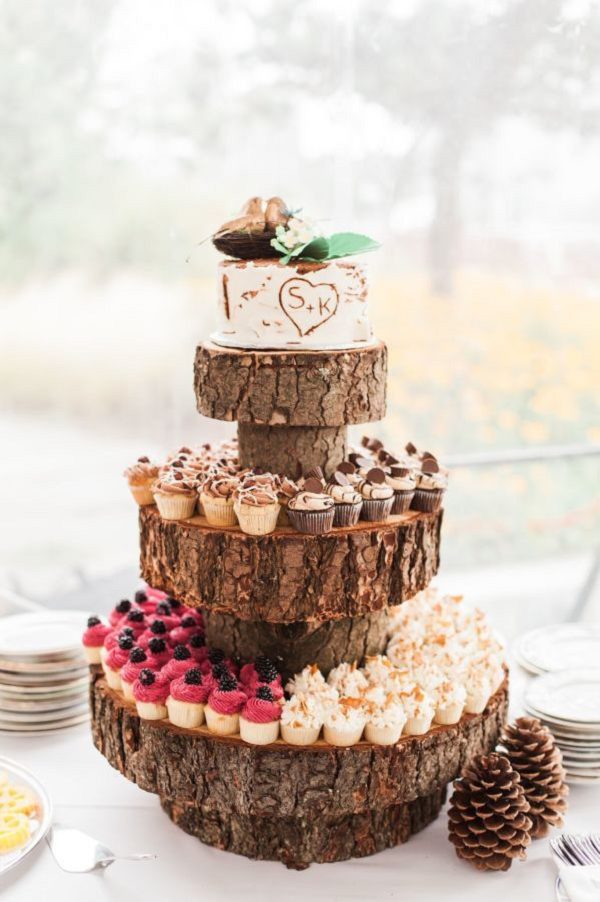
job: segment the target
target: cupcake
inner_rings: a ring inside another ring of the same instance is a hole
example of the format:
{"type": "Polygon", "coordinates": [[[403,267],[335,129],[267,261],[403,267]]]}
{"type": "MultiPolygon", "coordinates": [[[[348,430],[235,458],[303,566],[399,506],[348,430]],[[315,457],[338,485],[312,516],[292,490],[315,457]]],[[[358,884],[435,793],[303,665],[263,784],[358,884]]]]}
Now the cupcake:
{"type": "Polygon", "coordinates": [[[410,507],[414,510],[425,512],[435,512],[441,507],[442,499],[448,483],[447,475],[441,471],[438,463],[434,457],[428,457],[421,463],[421,470],[417,475],[416,490],[410,507]]]}
{"type": "Polygon", "coordinates": [[[273,488],[266,485],[256,484],[250,481],[252,476],[250,480],[246,480],[236,489],[234,507],[240,527],[244,533],[259,536],[274,532],[277,523],[280,507],[277,494],[273,488]]]}
{"type": "Polygon", "coordinates": [[[121,683],[121,687],[124,697],[130,701],[134,701],[133,690],[133,685],[143,669],[149,666],[147,655],[143,648],[136,646],[130,650],[128,659],[121,669],[120,673],[121,683]]]}
{"type": "Polygon", "coordinates": [[[123,599],[117,603],[109,615],[109,623],[114,628],[118,627],[124,620],[127,614],[132,608],[132,602],[127,599],[123,599]]]}
{"type": "Polygon", "coordinates": [[[162,618],[156,617],[152,617],[149,624],[137,638],[137,643],[142,647],[147,648],[149,641],[153,638],[160,638],[164,639],[168,646],[169,643],[169,631],[166,624],[162,618]]]}
{"type": "Polygon", "coordinates": [[[283,698],[283,689],[281,680],[281,676],[275,665],[266,656],[258,655],[254,663],[246,664],[241,668],[239,678],[244,690],[250,695],[256,695],[258,688],[265,686],[271,690],[273,695],[276,700],[283,698]]]}
{"type": "Polygon", "coordinates": [[[328,684],[316,664],[308,665],[298,674],[294,675],[293,679],[288,680],[285,688],[289,695],[301,693],[315,699],[324,711],[336,705],[339,699],[339,694],[335,688],[328,684]]]}
{"type": "Polygon", "coordinates": [[[365,728],[365,740],[378,745],[393,745],[399,740],[407,718],[404,708],[399,698],[393,693],[387,693],[381,704],[367,704],[367,720],[365,728]]]}
{"type": "Polygon", "coordinates": [[[168,631],[172,630],[179,625],[182,618],[172,610],[171,604],[166,599],[159,602],[156,606],[154,613],[149,619],[150,625],[155,619],[159,619],[163,621],[168,631]]]}
{"type": "Polygon", "coordinates": [[[200,499],[205,517],[210,525],[220,527],[230,527],[235,526],[237,522],[234,507],[234,494],[239,482],[236,476],[225,474],[218,472],[205,480],[200,493],[200,499]]]}
{"type": "Polygon", "coordinates": [[[348,697],[359,698],[366,689],[368,685],[367,679],[362,671],[358,666],[356,662],[352,663],[343,662],[331,670],[327,678],[327,683],[337,691],[340,697],[348,697]]]}
{"type": "Polygon", "coordinates": [[[386,476],[386,482],[394,491],[394,501],[391,513],[395,515],[401,514],[407,512],[410,508],[414,497],[417,480],[416,474],[414,470],[398,463],[389,467],[389,472],[386,476]]]}
{"type": "Polygon", "coordinates": [[[468,670],[464,680],[464,684],[466,692],[465,708],[465,712],[469,714],[478,714],[483,712],[492,694],[492,683],[487,673],[476,666],[471,666],[468,670]]]}
{"type": "Polygon", "coordinates": [[[121,621],[120,627],[121,629],[128,628],[136,637],[140,635],[145,631],[146,627],[144,612],[138,608],[132,608],[125,616],[124,620],[121,621]]]}
{"type": "Polygon", "coordinates": [[[164,666],[161,671],[169,680],[173,680],[185,674],[187,670],[194,666],[194,662],[190,650],[184,645],[181,644],[176,646],[173,652],[173,657],[164,666]]]}
{"type": "Polygon", "coordinates": [[[152,487],[159,474],[159,467],[151,462],[148,457],[143,456],[138,459],[134,465],[126,469],[123,474],[127,480],[132,496],[139,506],[153,505],[154,501],[152,487]]]}
{"type": "Polygon", "coordinates": [[[197,502],[197,494],[194,482],[175,469],[162,474],[155,483],[153,491],[155,500],[161,517],[166,520],[184,520],[190,518],[194,515],[197,502]]]}
{"type": "Polygon", "coordinates": [[[374,522],[381,522],[387,520],[391,512],[394,502],[394,489],[386,483],[386,474],[381,468],[375,467],[369,470],[364,477],[358,482],[356,487],[363,497],[363,503],[360,515],[362,520],[374,522]]]}
{"type": "Polygon", "coordinates": [[[281,712],[281,738],[290,745],[305,746],[310,745],[317,741],[320,733],[323,721],[323,711],[315,697],[299,691],[283,704],[281,712]]]}
{"type": "Polygon", "coordinates": [[[279,526],[288,526],[290,522],[287,513],[287,509],[289,502],[298,492],[298,487],[296,483],[285,476],[280,476],[276,488],[278,501],[280,506],[279,516],[277,522],[279,526]]]}
{"type": "Polygon", "coordinates": [[[133,685],[133,694],[138,714],[140,718],[148,720],[160,720],[167,717],[166,701],[169,694],[169,680],[160,673],[145,667],[141,672],[138,678],[133,685]]]}
{"type": "Polygon", "coordinates": [[[250,744],[257,745],[266,745],[276,741],[279,735],[279,722],[281,714],[281,706],[274,698],[271,689],[266,685],[260,685],[254,696],[248,698],[240,714],[239,723],[241,738],[250,744]]]}
{"type": "Polygon", "coordinates": [[[103,667],[107,682],[110,688],[117,690],[121,690],[121,683],[120,670],[129,659],[129,654],[135,642],[131,636],[121,636],[116,647],[110,650],[103,664],[103,667]]]}
{"type": "Polygon", "coordinates": [[[154,636],[148,642],[145,650],[148,658],[148,667],[157,670],[161,670],[168,662],[171,658],[171,651],[164,638],[154,636]]]}
{"type": "Polygon", "coordinates": [[[436,723],[444,725],[454,724],[458,722],[464,710],[466,699],[466,691],[464,686],[460,683],[450,680],[446,680],[438,687],[436,695],[437,700],[434,718],[436,723]]]}
{"type": "Polygon", "coordinates": [[[238,686],[236,678],[228,674],[221,677],[217,688],[211,691],[205,710],[206,723],[210,731],[219,735],[232,735],[239,732],[239,713],[242,709],[246,701],[246,695],[238,686]]]}
{"type": "Polygon", "coordinates": [[[196,664],[206,661],[208,657],[208,649],[205,643],[205,638],[202,632],[195,632],[190,637],[187,644],[190,650],[193,659],[196,664]]]}
{"type": "Polygon", "coordinates": [[[169,719],[174,725],[184,728],[193,728],[198,727],[204,722],[204,711],[208,696],[208,690],[204,683],[199,668],[189,667],[186,672],[171,682],[168,697],[166,703],[169,719]]]}
{"type": "Polygon", "coordinates": [[[327,712],[324,721],[324,738],[329,744],[340,747],[346,747],[351,746],[359,742],[365,727],[366,719],[362,701],[357,698],[340,698],[338,703],[327,712]]]}
{"type": "Polygon", "coordinates": [[[83,635],[82,640],[86,659],[89,664],[101,664],[101,652],[105,639],[112,631],[110,627],[102,623],[99,617],[95,616],[90,616],[87,621],[87,627],[83,635]]]}
{"type": "Polygon", "coordinates": [[[109,653],[112,649],[118,646],[119,639],[124,636],[130,636],[135,639],[134,631],[129,627],[124,627],[118,630],[112,630],[106,634],[102,648],[100,650],[100,661],[103,665],[109,653]]]}
{"type": "Polygon", "coordinates": [[[332,497],[325,493],[322,482],[315,478],[310,478],[304,481],[303,488],[288,502],[288,517],[293,527],[300,532],[307,534],[324,534],[329,532],[333,526],[334,516],[334,501],[332,497]]]}
{"type": "Polygon", "coordinates": [[[187,644],[190,638],[193,634],[198,632],[198,623],[194,617],[186,614],[170,632],[169,639],[172,645],[187,644]]]}
{"type": "Polygon", "coordinates": [[[347,475],[338,470],[332,475],[325,490],[332,498],[334,502],[334,516],[333,525],[337,527],[354,525],[358,522],[363,502],[362,496],[353,486],[347,475]]]}
{"type": "Polygon", "coordinates": [[[435,712],[435,708],[432,699],[416,684],[409,689],[400,692],[402,702],[407,718],[405,726],[405,732],[409,735],[424,735],[430,728],[435,712]]]}

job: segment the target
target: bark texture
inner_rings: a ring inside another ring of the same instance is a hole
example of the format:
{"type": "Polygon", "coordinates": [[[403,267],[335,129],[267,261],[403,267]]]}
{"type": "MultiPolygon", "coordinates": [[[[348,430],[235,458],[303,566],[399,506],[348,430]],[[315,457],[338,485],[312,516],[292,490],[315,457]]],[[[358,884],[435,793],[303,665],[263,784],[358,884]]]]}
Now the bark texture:
{"type": "Polygon", "coordinates": [[[195,390],[198,411],[207,417],[247,424],[302,426],[340,426],[381,420],[385,415],[387,370],[387,350],[384,343],[380,342],[371,347],[344,351],[251,351],[222,348],[208,342],[197,348],[194,371],[195,390]]]}
{"type": "Polygon", "coordinates": [[[431,514],[409,513],[380,524],[361,523],[354,527],[336,529],[325,536],[306,536],[287,527],[265,537],[248,536],[237,529],[217,529],[208,526],[201,517],[186,521],[163,521],[154,505],[140,508],[141,574],[148,583],[173,595],[191,606],[232,614],[242,619],[286,623],[301,621],[324,621],[358,616],[400,603],[426,587],[438,570],[442,511],[431,514]]]}
{"type": "Polygon", "coordinates": [[[365,656],[383,653],[387,644],[389,615],[386,607],[380,611],[356,617],[324,622],[299,622],[288,624],[280,624],[242,620],[231,615],[204,609],[203,614],[208,645],[222,648],[229,657],[239,656],[243,660],[253,659],[259,653],[266,654],[279,667],[284,680],[303,669],[306,664],[316,663],[321,671],[326,673],[343,661],[361,661],[365,656]]]}
{"type": "Polygon", "coordinates": [[[405,842],[437,817],[445,799],[446,790],[444,788],[408,803],[352,815],[293,818],[271,817],[253,817],[231,812],[204,811],[201,807],[161,798],[162,808],[177,826],[209,845],[254,859],[279,861],[289,868],[301,870],[316,862],[329,863],[356,857],[364,857],[405,842]]]}
{"type": "Polygon", "coordinates": [[[433,728],[423,737],[404,737],[395,746],[385,747],[363,742],[346,749],[332,747],[321,741],[309,747],[292,747],[280,741],[266,747],[248,745],[238,737],[217,737],[204,728],[182,730],[165,721],[140,721],[134,705],[126,702],[121,694],[109,689],[99,667],[94,669],[91,686],[92,731],[95,744],[111,765],[142,788],[184,806],[193,806],[203,813],[211,812],[217,816],[232,812],[243,817],[305,818],[309,821],[363,814],[405,804],[443,789],[473,757],[493,750],[506,717],[508,691],[506,683],[491,699],[482,715],[465,715],[457,725],[433,728]]]}
{"type": "Polygon", "coordinates": [[[334,472],[340,462],[346,458],[347,450],[347,430],[346,426],[336,427],[304,426],[284,427],[238,424],[239,458],[241,467],[260,467],[266,471],[284,474],[295,480],[314,467],[321,467],[327,477],[334,472]]]}

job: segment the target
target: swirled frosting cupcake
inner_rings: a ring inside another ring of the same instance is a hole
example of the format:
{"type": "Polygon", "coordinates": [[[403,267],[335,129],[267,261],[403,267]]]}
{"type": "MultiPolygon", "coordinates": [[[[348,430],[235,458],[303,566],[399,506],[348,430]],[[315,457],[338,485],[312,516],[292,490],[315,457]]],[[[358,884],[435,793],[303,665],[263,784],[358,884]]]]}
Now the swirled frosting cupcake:
{"type": "Polygon", "coordinates": [[[126,699],[133,701],[133,685],[143,669],[149,667],[148,657],[144,649],[139,646],[134,646],[129,653],[129,658],[121,668],[120,674],[121,680],[121,689],[126,699]]]}
{"type": "Polygon", "coordinates": [[[103,662],[103,667],[107,682],[111,689],[121,690],[121,684],[120,671],[124,664],[128,661],[130,652],[134,645],[134,638],[129,635],[119,636],[117,645],[111,649],[103,662]]]}
{"type": "Polygon", "coordinates": [[[417,484],[415,493],[412,503],[412,509],[424,512],[434,512],[440,508],[445,490],[448,484],[448,476],[442,472],[435,458],[430,457],[423,460],[420,471],[417,477],[417,484]]]}
{"type": "Polygon", "coordinates": [[[357,491],[346,474],[337,470],[330,478],[325,490],[332,498],[334,502],[334,518],[333,525],[339,527],[355,525],[358,521],[362,507],[363,501],[361,493],[357,491]]]}
{"type": "Polygon", "coordinates": [[[389,471],[386,475],[386,482],[394,491],[394,502],[391,513],[395,515],[405,513],[410,509],[414,496],[417,483],[417,476],[415,472],[411,467],[405,466],[401,463],[396,463],[388,467],[389,471]]]}
{"type": "Polygon", "coordinates": [[[137,459],[135,464],[125,470],[123,474],[127,480],[132,495],[134,499],[139,506],[149,505],[154,503],[152,487],[159,474],[159,466],[151,462],[147,456],[143,456],[137,459]]]}
{"type": "Polygon", "coordinates": [[[234,494],[239,483],[237,476],[217,471],[208,476],[202,486],[200,493],[200,499],[205,516],[209,524],[218,527],[230,527],[236,525],[236,517],[234,509],[234,494]]]}
{"type": "Polygon", "coordinates": [[[171,469],[160,475],[154,484],[153,493],[161,517],[166,520],[184,520],[193,516],[196,508],[197,500],[197,494],[194,482],[177,469],[171,469]]]}
{"type": "Polygon", "coordinates": [[[390,515],[394,502],[394,489],[386,483],[386,473],[380,467],[374,467],[369,470],[364,477],[357,483],[356,487],[363,497],[363,503],[360,516],[363,520],[376,522],[385,521],[390,515]]]}
{"type": "Polygon", "coordinates": [[[319,479],[311,477],[305,480],[302,489],[288,502],[288,518],[295,529],[306,534],[323,534],[329,532],[333,526],[335,511],[335,506],[333,498],[325,492],[323,484],[319,479]]]}
{"type": "Polygon", "coordinates": [[[357,698],[340,698],[337,704],[328,711],[324,720],[324,740],[334,746],[344,747],[351,746],[360,741],[366,722],[366,716],[362,700],[357,698]]]}
{"type": "Polygon", "coordinates": [[[278,526],[286,526],[290,523],[287,513],[287,508],[290,500],[297,494],[299,489],[297,483],[285,476],[280,476],[276,488],[278,501],[280,505],[278,521],[278,526]]]}
{"type": "Polygon", "coordinates": [[[95,616],[90,616],[87,621],[87,626],[82,638],[85,656],[89,664],[101,664],[101,651],[104,645],[104,641],[112,631],[110,627],[103,623],[99,617],[95,616]]]}
{"type": "Polygon", "coordinates": [[[368,681],[365,675],[359,668],[357,662],[351,663],[343,662],[331,670],[327,678],[327,683],[337,691],[340,697],[348,697],[359,698],[366,689],[368,685],[368,681]]]}
{"type": "Polygon", "coordinates": [[[379,745],[393,745],[399,740],[407,718],[402,702],[396,694],[389,692],[380,703],[366,704],[366,712],[367,720],[365,728],[365,739],[379,745]]]}
{"type": "Polygon", "coordinates": [[[109,613],[109,622],[112,628],[116,628],[123,622],[127,614],[132,608],[132,602],[127,599],[121,599],[109,613]]]}
{"type": "Polygon", "coordinates": [[[219,735],[231,735],[239,732],[239,714],[246,701],[246,694],[239,688],[236,678],[231,675],[225,675],[220,680],[218,687],[211,691],[205,710],[206,723],[210,731],[219,735]]]}
{"type": "Polygon", "coordinates": [[[153,720],[160,720],[167,717],[166,701],[169,694],[169,680],[159,672],[146,668],[141,671],[138,678],[133,685],[133,694],[138,714],[142,719],[153,720]]]}
{"type": "Polygon", "coordinates": [[[407,718],[405,728],[405,732],[409,735],[424,735],[430,728],[435,712],[435,707],[431,698],[422,688],[415,684],[410,688],[400,692],[400,696],[407,718]]]}
{"type": "Polygon", "coordinates": [[[281,715],[281,705],[275,700],[271,689],[266,685],[260,685],[257,690],[255,695],[247,699],[241,712],[239,721],[241,738],[250,744],[257,745],[265,745],[276,741],[279,735],[279,722],[281,715]]]}
{"type": "Polygon", "coordinates": [[[434,718],[437,723],[445,725],[457,723],[463,712],[466,701],[466,692],[465,688],[461,683],[451,680],[445,680],[438,686],[436,694],[436,709],[434,718]]]}
{"type": "Polygon", "coordinates": [[[171,628],[169,635],[169,641],[174,646],[181,644],[187,644],[192,635],[199,632],[198,624],[196,619],[193,615],[185,614],[174,628],[171,628]]]}
{"type": "Polygon", "coordinates": [[[173,651],[173,656],[163,667],[161,671],[169,680],[173,680],[185,674],[187,670],[191,668],[194,664],[191,652],[187,646],[183,645],[177,645],[173,651]]]}
{"type": "Polygon", "coordinates": [[[236,490],[234,502],[234,507],[240,527],[244,533],[260,536],[272,533],[276,528],[280,507],[273,477],[270,482],[257,482],[255,477],[249,476],[242,481],[236,490]]]}
{"type": "Polygon", "coordinates": [[[164,638],[153,636],[148,642],[145,650],[148,658],[148,665],[150,669],[160,670],[167,664],[171,657],[171,651],[164,638]]]}
{"type": "Polygon", "coordinates": [[[169,719],[174,725],[184,728],[194,728],[199,726],[203,723],[205,706],[208,698],[209,690],[203,680],[200,670],[194,667],[189,667],[184,673],[170,683],[169,694],[166,703],[169,719]]]}

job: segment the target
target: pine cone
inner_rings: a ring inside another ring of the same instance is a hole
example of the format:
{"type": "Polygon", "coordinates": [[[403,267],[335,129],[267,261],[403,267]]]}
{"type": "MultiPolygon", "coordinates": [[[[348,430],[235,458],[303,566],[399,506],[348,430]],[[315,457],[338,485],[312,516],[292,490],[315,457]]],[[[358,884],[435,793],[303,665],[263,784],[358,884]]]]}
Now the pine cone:
{"type": "Polygon", "coordinates": [[[531,839],[530,834],[532,823],[528,815],[529,806],[520,783],[519,775],[513,770],[508,759],[496,753],[486,756],[480,756],[465,768],[460,778],[455,781],[449,811],[449,837],[459,857],[469,861],[480,870],[508,870],[514,858],[524,859],[531,839]]]}
{"type": "Polygon", "coordinates": [[[512,725],[507,726],[501,741],[514,770],[519,773],[524,792],[530,807],[529,817],[533,820],[532,839],[546,835],[551,827],[562,826],[563,820],[562,816],[567,807],[568,786],[565,781],[566,775],[562,763],[562,756],[549,729],[536,718],[521,717],[512,725]]]}

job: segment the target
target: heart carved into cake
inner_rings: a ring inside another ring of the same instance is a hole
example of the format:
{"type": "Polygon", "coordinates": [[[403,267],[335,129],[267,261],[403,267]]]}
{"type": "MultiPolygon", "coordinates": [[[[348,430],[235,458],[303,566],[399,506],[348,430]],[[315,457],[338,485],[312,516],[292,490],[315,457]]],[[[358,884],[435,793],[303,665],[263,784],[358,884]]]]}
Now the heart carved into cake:
{"type": "Polygon", "coordinates": [[[336,287],[329,283],[321,283],[313,284],[308,279],[296,277],[288,280],[282,285],[279,294],[279,303],[284,313],[296,328],[300,336],[305,336],[312,333],[335,315],[339,302],[339,297],[336,287]]]}

